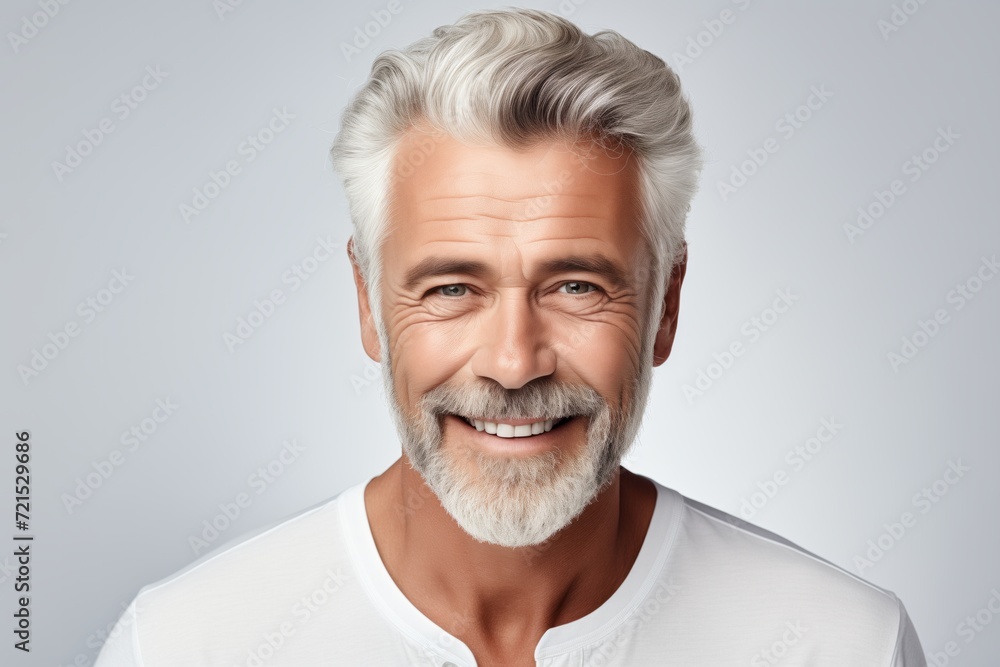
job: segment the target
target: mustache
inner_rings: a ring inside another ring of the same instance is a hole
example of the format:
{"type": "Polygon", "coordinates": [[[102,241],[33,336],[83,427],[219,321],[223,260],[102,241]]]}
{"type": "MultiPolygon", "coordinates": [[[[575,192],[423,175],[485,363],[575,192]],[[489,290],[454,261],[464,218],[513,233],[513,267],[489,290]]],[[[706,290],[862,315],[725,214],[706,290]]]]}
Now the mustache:
{"type": "Polygon", "coordinates": [[[517,389],[508,389],[495,382],[486,380],[461,383],[445,383],[425,393],[417,406],[426,415],[432,415],[437,418],[447,414],[475,417],[492,421],[502,421],[502,419],[557,418],[583,415],[592,417],[607,405],[604,399],[596,390],[587,385],[558,382],[549,378],[537,378],[517,389]]]}

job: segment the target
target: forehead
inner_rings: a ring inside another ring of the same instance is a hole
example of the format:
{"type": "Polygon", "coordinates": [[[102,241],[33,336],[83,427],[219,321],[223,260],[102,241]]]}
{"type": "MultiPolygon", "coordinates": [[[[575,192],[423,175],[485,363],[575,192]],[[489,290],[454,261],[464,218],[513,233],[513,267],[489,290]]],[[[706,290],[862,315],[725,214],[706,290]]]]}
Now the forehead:
{"type": "Polygon", "coordinates": [[[636,157],[627,149],[612,151],[590,140],[543,139],[530,146],[516,149],[497,145],[469,145],[441,133],[430,133],[421,128],[412,128],[402,138],[394,157],[389,240],[413,248],[429,242],[467,239],[471,235],[507,236],[524,242],[587,237],[608,243],[632,245],[638,233],[638,214],[636,157]]]}

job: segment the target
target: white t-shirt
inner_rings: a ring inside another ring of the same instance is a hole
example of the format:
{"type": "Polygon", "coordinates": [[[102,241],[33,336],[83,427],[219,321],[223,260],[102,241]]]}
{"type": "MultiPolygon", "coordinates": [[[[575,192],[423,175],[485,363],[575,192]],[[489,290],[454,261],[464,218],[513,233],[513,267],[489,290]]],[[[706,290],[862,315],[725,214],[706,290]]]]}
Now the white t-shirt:
{"type": "MultiPolygon", "coordinates": [[[[534,651],[537,667],[684,666],[926,667],[921,644],[899,598],[809,553],[778,536],[695,501],[657,483],[658,496],[649,528],[634,565],[617,591],[597,609],[578,620],[546,630],[534,651]]],[[[468,647],[427,618],[398,589],[381,561],[367,520],[363,492],[367,482],[349,488],[335,498],[223,546],[170,577],[142,588],[119,620],[95,667],[218,665],[252,667],[328,665],[471,667],[477,663],[468,647]]]]}

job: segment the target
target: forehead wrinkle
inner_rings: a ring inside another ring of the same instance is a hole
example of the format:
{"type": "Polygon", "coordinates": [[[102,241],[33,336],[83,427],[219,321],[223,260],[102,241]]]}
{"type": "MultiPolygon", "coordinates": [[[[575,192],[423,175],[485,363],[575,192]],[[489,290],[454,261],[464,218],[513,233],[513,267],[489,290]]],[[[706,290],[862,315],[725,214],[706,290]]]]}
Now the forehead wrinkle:
{"type": "Polygon", "coordinates": [[[618,216],[609,211],[605,213],[592,207],[576,207],[576,212],[560,207],[555,210],[532,211],[530,205],[505,203],[501,206],[480,207],[476,206],[443,208],[435,206],[422,207],[418,206],[411,207],[410,214],[403,219],[410,219],[412,224],[425,224],[458,222],[511,223],[572,220],[588,221],[600,224],[611,222],[618,225],[618,216]]]}
{"type": "MultiPolygon", "coordinates": [[[[536,173],[523,166],[513,165],[508,168],[470,179],[468,172],[446,170],[433,179],[422,179],[427,182],[420,188],[411,188],[411,192],[421,201],[459,200],[474,198],[491,199],[508,202],[543,197],[604,200],[608,195],[594,192],[577,181],[582,176],[564,170],[557,173],[539,173],[530,178],[521,178],[527,173],[536,173]]],[[[623,186],[610,176],[597,179],[602,185],[609,186],[618,192],[623,186]]]]}
{"type": "Polygon", "coordinates": [[[599,222],[620,217],[620,213],[606,195],[558,192],[526,196],[517,200],[487,195],[447,195],[424,197],[411,202],[402,213],[405,217],[419,222],[477,220],[516,221],[558,220],[563,219],[575,220],[585,219],[599,222]]]}
{"type": "Polygon", "coordinates": [[[447,194],[435,197],[424,197],[419,200],[421,202],[433,202],[472,199],[485,199],[505,202],[508,203],[520,203],[527,200],[552,197],[558,199],[596,199],[603,200],[607,198],[606,195],[602,195],[586,193],[558,192],[553,192],[547,191],[542,194],[532,195],[527,195],[514,199],[508,199],[495,195],[484,194],[454,195],[447,194]]]}
{"type": "MultiPolygon", "coordinates": [[[[529,222],[535,222],[566,219],[567,220],[587,220],[600,222],[604,219],[589,215],[553,215],[531,218],[503,218],[487,214],[471,214],[468,216],[463,216],[451,218],[447,218],[437,217],[421,220],[420,223],[449,222],[470,222],[477,221],[506,223],[529,222]]],[[[478,232],[480,233],[498,237],[506,235],[501,232],[478,232]]],[[[571,239],[584,238],[589,238],[585,237],[572,236],[571,239]]]]}

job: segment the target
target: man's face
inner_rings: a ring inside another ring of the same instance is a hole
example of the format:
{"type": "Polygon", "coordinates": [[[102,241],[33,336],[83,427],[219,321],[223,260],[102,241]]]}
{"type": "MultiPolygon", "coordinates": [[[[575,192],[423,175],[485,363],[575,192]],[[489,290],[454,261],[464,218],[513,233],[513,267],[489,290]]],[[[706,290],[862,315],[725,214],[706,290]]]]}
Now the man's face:
{"type": "MultiPolygon", "coordinates": [[[[613,476],[640,425],[652,372],[650,352],[655,340],[660,364],[673,333],[673,320],[655,336],[644,341],[648,318],[659,314],[659,304],[650,309],[652,262],[639,231],[635,159],[627,152],[613,155],[594,144],[544,140],[520,152],[499,146],[471,147],[450,138],[410,130],[399,147],[393,197],[390,229],[383,250],[382,310],[388,339],[376,341],[370,326],[362,331],[367,352],[383,364],[384,381],[406,456],[457,522],[476,539],[512,547],[540,543],[574,519],[613,476]],[[404,169],[416,154],[424,158],[418,169],[404,169]]],[[[355,268],[363,319],[370,307],[355,268]]]]}

